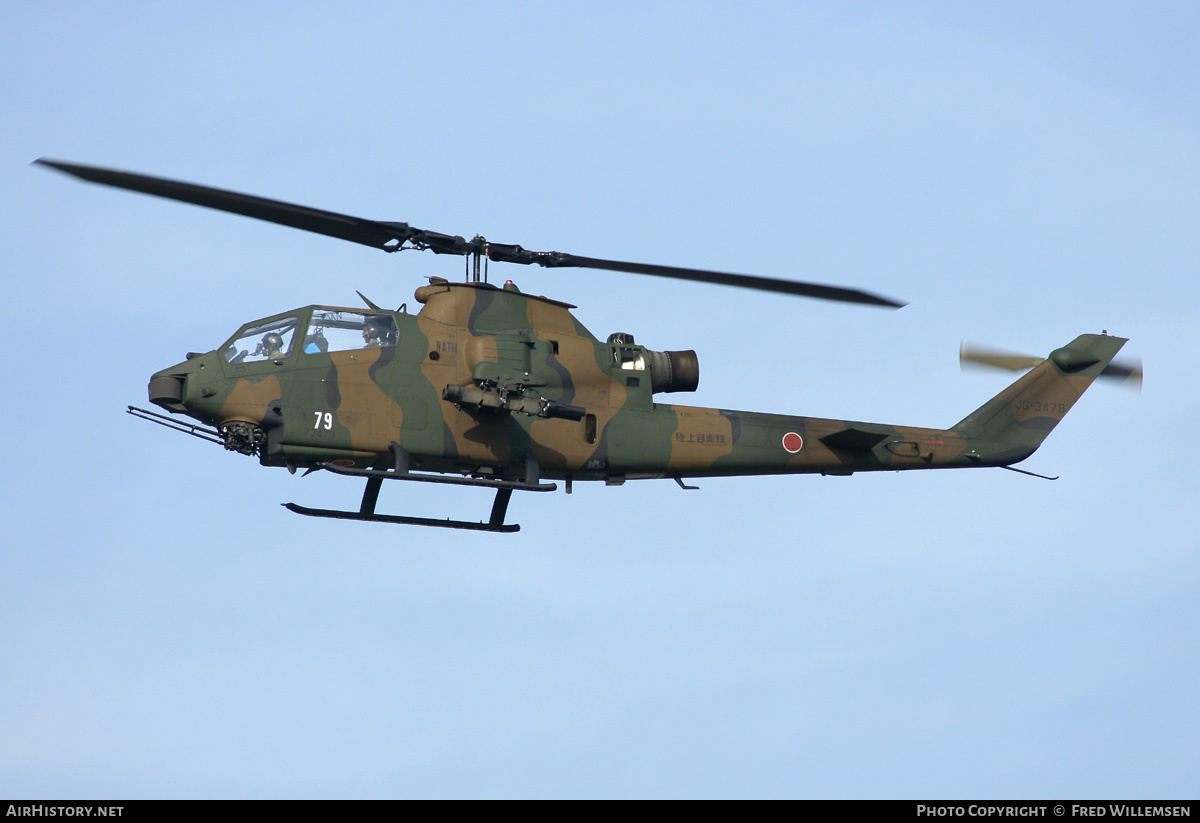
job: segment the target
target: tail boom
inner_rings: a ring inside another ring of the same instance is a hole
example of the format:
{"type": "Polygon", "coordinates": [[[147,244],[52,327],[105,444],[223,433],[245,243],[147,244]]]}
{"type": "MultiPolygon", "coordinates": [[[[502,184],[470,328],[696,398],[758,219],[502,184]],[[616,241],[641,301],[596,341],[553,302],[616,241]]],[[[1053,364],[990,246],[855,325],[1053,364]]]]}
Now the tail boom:
{"type": "Polygon", "coordinates": [[[1008,465],[1022,461],[1033,453],[1125,343],[1125,339],[1103,335],[1081,335],[948,430],[660,404],[646,419],[630,423],[630,432],[655,427],[659,433],[652,445],[642,438],[616,436],[610,440],[608,472],[632,478],[658,476],[691,477],[805,473],[846,474],[863,471],[887,471],[1008,465]]]}

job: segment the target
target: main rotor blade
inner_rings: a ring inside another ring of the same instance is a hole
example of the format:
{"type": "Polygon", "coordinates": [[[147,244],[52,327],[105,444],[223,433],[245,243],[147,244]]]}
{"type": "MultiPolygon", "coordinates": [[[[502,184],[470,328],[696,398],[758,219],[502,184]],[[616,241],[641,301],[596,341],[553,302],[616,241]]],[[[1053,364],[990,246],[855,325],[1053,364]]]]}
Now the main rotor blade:
{"type": "Polygon", "coordinates": [[[899,308],[906,304],[860,290],[828,285],[687,268],[599,259],[558,252],[530,252],[518,245],[490,244],[479,235],[468,242],[465,238],[415,228],[401,222],[376,221],[226,190],[146,175],[41,158],[34,161],[86,181],[125,189],[229,212],[394,252],[407,243],[414,248],[431,250],[439,254],[467,255],[486,252],[491,261],[535,264],[549,268],[574,267],[634,273],[837,301],[899,308]]]}
{"type": "Polygon", "coordinates": [[[626,262],[586,257],[560,252],[530,252],[518,246],[507,246],[493,243],[488,245],[489,259],[526,264],[535,264],[549,268],[572,267],[617,271],[744,288],[843,302],[899,308],[907,304],[881,296],[850,288],[756,276],[660,265],[626,262]]]}
{"type": "MultiPolygon", "coordinates": [[[[130,190],[233,213],[386,250],[388,243],[402,243],[428,234],[403,223],[385,223],[221,189],[150,176],[41,158],[35,161],[86,181],[130,190]]],[[[469,253],[471,244],[461,238],[439,235],[455,246],[459,244],[465,247],[461,254],[469,253]]]]}

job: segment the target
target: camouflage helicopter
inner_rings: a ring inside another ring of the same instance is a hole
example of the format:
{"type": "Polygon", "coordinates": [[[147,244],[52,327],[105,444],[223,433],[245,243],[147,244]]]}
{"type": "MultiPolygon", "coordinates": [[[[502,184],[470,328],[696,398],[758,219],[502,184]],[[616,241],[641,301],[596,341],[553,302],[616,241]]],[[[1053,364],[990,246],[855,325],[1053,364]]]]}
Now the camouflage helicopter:
{"type": "Polygon", "coordinates": [[[497,288],[480,271],[489,261],[629,272],[897,309],[902,303],[855,289],[709,271],[590,258],[432,232],[397,222],[374,221],[172,180],[45,159],[35,162],[89,181],[248,216],[393,252],[410,249],[465,256],[472,265],[465,283],[434,277],[415,291],[419,314],[382,309],[361,294],[366,308],[313,305],[250,321],[212,351],[196,353],[150,377],[149,402],[198,425],[130,405],[129,413],[258,458],[261,465],[332,473],[366,480],[359,511],[315,509],[287,503],[288,510],[307,516],[503,532],[520,530],[504,520],[513,491],[547,492],[581,479],[619,485],[630,479],[670,478],[687,490],[686,478],[983,467],[1012,468],[1033,453],[1098,375],[1140,379],[1140,368],[1112,363],[1125,338],[1084,333],[1043,359],[963,349],[964,360],[1030,371],[947,430],[665,404],[655,395],[695,391],[700,369],[695,351],[653,351],[620,332],[600,341],[571,314],[572,304],[521,292],[511,281],[497,288]],[[384,479],[491,488],[497,492],[487,522],[377,514],[377,499],[384,479]]]}

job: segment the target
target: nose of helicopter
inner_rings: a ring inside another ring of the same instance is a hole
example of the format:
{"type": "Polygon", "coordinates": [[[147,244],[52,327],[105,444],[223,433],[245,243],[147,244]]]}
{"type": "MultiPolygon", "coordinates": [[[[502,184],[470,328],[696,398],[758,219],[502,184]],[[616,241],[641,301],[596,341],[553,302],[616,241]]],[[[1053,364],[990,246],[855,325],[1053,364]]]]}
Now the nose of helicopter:
{"type": "Polygon", "coordinates": [[[220,356],[215,352],[188,352],[185,361],[150,375],[150,384],[145,388],[152,404],[173,414],[183,414],[206,423],[214,422],[228,391],[220,366],[220,356]]]}
{"type": "MultiPolygon", "coordinates": [[[[148,398],[151,403],[173,413],[181,413],[192,414],[197,386],[190,385],[204,369],[208,355],[196,353],[189,353],[183,362],[157,372],[151,376],[148,386],[148,398]]],[[[204,392],[199,396],[205,396],[210,392],[204,392]]]]}
{"type": "Polygon", "coordinates": [[[186,412],[186,407],[183,402],[186,375],[174,374],[164,374],[160,372],[152,376],[148,385],[148,398],[150,402],[172,412],[186,412]]]}

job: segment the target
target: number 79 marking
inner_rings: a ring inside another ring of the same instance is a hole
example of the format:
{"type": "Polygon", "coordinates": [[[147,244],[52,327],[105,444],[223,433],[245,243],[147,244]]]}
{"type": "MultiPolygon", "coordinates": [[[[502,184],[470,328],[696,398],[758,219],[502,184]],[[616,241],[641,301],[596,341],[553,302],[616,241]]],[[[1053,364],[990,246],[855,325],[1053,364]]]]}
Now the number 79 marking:
{"type": "Polygon", "coordinates": [[[314,413],[316,417],[314,429],[319,429],[323,428],[327,430],[333,429],[332,428],[333,417],[331,412],[325,412],[323,413],[318,411],[314,413]]]}

